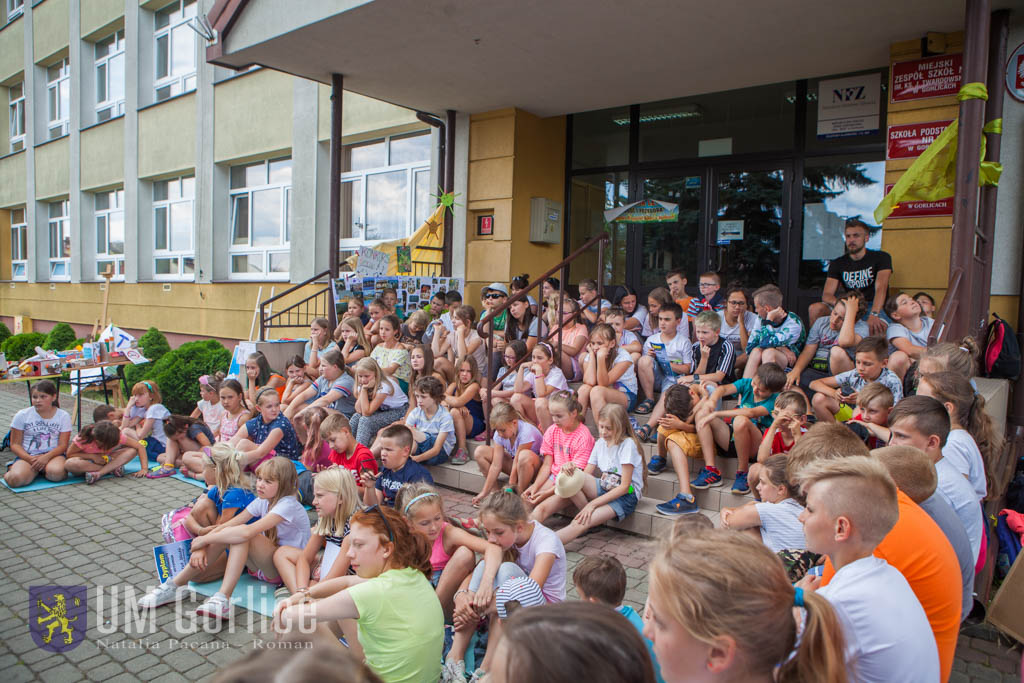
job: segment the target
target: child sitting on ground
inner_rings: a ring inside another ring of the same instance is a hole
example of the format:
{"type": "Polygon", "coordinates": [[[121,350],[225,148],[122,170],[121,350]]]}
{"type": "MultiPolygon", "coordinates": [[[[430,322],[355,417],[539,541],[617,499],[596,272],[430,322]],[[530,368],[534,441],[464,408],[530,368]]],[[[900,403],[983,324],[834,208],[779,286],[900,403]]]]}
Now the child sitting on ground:
{"type": "Polygon", "coordinates": [[[893,322],[886,329],[886,338],[889,344],[890,367],[902,380],[913,362],[919,359],[928,345],[928,339],[935,320],[923,314],[920,304],[903,291],[888,298],[883,309],[893,322]]]}
{"type": "Polygon", "coordinates": [[[58,482],[66,479],[65,459],[72,428],[70,415],[59,407],[59,397],[57,385],[48,379],[36,383],[31,392],[32,405],[17,412],[11,422],[10,447],[16,457],[3,477],[7,485],[13,488],[30,485],[41,472],[48,481],[58,482]]]}
{"type": "MultiPolygon", "coordinates": [[[[612,555],[584,557],[575,568],[572,576],[574,585],[580,600],[610,607],[626,618],[637,631],[642,634],[644,627],[644,622],[641,616],[630,606],[623,604],[627,585],[627,575],[622,563],[612,555]]],[[[651,641],[645,638],[644,643],[652,662],[656,681],[663,683],[651,641]]]]}
{"type": "Polygon", "coordinates": [[[981,350],[976,340],[972,336],[968,336],[955,343],[951,342],[943,342],[929,347],[922,353],[918,367],[918,374],[925,374],[946,371],[952,371],[958,373],[973,383],[973,378],[978,374],[978,360],[981,350]]]}
{"type": "Polygon", "coordinates": [[[549,399],[556,391],[569,391],[569,385],[564,374],[555,362],[553,347],[546,342],[540,342],[535,346],[531,357],[532,363],[523,372],[523,381],[532,376],[531,392],[527,393],[525,383],[512,397],[511,402],[521,415],[544,431],[552,425],[549,409],[549,399]],[[528,370],[530,375],[525,375],[528,370]]]}
{"type": "Polygon", "coordinates": [[[635,289],[627,285],[621,285],[619,289],[619,296],[614,306],[621,309],[623,313],[624,319],[623,328],[632,332],[639,337],[640,334],[648,315],[648,310],[640,301],[635,289]]]}
{"type": "Polygon", "coordinates": [[[721,509],[721,519],[723,528],[748,531],[758,538],[775,553],[785,550],[805,550],[807,546],[802,525],[799,518],[804,508],[796,498],[786,478],[788,456],[780,454],[771,456],[764,460],[757,486],[760,502],[751,502],[739,507],[721,509]]]}
{"type": "Polygon", "coordinates": [[[493,409],[490,416],[494,430],[492,446],[481,445],[476,448],[474,457],[485,479],[482,489],[471,501],[475,507],[496,487],[499,476],[504,473],[509,475],[508,486],[514,488],[521,494],[532,480],[540,464],[540,454],[543,437],[540,431],[532,424],[525,421],[511,404],[501,403],[493,409]],[[524,479],[518,477],[520,470],[528,476],[524,479]],[[519,463],[524,460],[527,462],[520,468],[519,463]]]}
{"type": "Polygon", "coordinates": [[[720,274],[713,272],[707,272],[699,275],[699,294],[691,299],[685,312],[691,322],[703,311],[717,312],[724,308],[724,299],[720,293],[722,284],[720,274]]]}
{"type": "MultiPolygon", "coordinates": [[[[430,484],[421,482],[403,485],[396,498],[396,507],[408,520],[413,530],[424,535],[431,544],[430,560],[432,572],[430,580],[446,614],[451,614],[453,597],[456,590],[474,569],[476,553],[482,555],[486,574],[491,577],[495,576],[502,561],[502,548],[476,535],[470,533],[450,520],[445,513],[444,502],[439,492],[430,484]]],[[[484,591],[478,591],[478,596],[485,603],[491,602],[484,591]]]]}
{"type": "MultiPolygon", "coordinates": [[[[599,438],[595,443],[583,472],[582,487],[576,492],[556,490],[556,495],[548,498],[533,511],[531,518],[543,521],[570,503],[580,511],[568,525],[556,532],[564,545],[591,529],[613,519],[621,521],[634,511],[641,497],[645,481],[645,464],[640,452],[640,445],[632,431],[626,411],[621,405],[609,404],[602,409],[597,418],[599,438]]],[[[562,476],[571,477],[576,466],[573,461],[568,461],[562,471],[562,476]]]]}
{"type": "Polygon", "coordinates": [[[70,475],[84,475],[87,484],[93,484],[107,474],[112,474],[116,477],[124,477],[124,466],[138,454],[141,469],[132,475],[137,478],[145,476],[148,470],[148,462],[145,445],[118,430],[117,426],[107,420],[85,426],[67,449],[67,458],[63,468],[70,475]]]}
{"type": "Polygon", "coordinates": [[[555,352],[556,357],[560,355],[561,361],[560,368],[564,375],[572,381],[582,380],[582,366],[580,362],[580,356],[587,344],[589,332],[587,326],[580,322],[577,314],[580,309],[578,302],[571,298],[565,297],[562,302],[561,316],[557,311],[557,297],[553,306],[548,311],[549,318],[548,323],[549,331],[548,342],[555,352]]]}
{"type": "MultiPolygon", "coordinates": [[[[303,411],[296,419],[296,426],[301,425],[306,437],[304,441],[300,462],[310,473],[315,473],[331,467],[334,463],[330,459],[330,444],[322,437],[321,430],[322,425],[329,416],[337,413],[329,413],[325,408],[314,406],[303,411]]],[[[300,472],[300,499],[304,501],[311,499],[312,491],[303,491],[303,478],[300,472]]],[[[312,485],[311,478],[306,488],[312,485]]]]}
{"type": "Polygon", "coordinates": [[[520,340],[514,340],[507,344],[502,353],[503,366],[499,369],[497,375],[490,388],[481,387],[480,394],[482,402],[492,408],[501,402],[508,402],[516,392],[517,373],[521,367],[526,372],[528,364],[519,362],[527,357],[528,351],[526,343],[520,340]]]}
{"type": "Polygon", "coordinates": [[[284,416],[295,423],[297,434],[303,441],[308,435],[295,419],[298,415],[312,407],[320,407],[332,412],[340,412],[349,416],[354,413],[355,401],[354,397],[355,381],[347,372],[345,359],[336,347],[323,353],[321,357],[320,374],[316,381],[297,396],[284,412],[284,416]]]}
{"type": "Polygon", "coordinates": [[[305,547],[281,546],[274,552],[273,563],[287,591],[292,594],[308,593],[310,586],[320,581],[343,575],[348,570],[350,562],[346,540],[349,529],[349,520],[358,507],[359,499],[354,479],[347,470],[337,467],[333,467],[317,473],[313,481],[312,506],[317,514],[317,520],[305,547]]]}
{"type": "Polygon", "coordinates": [[[221,420],[225,413],[225,409],[221,402],[219,394],[220,387],[225,378],[224,373],[219,372],[212,376],[205,375],[199,376],[200,398],[195,409],[189,416],[194,419],[201,418],[216,438],[219,431],[221,420]]]}
{"type": "MultiPolygon", "coordinates": [[[[219,393],[221,404],[224,409],[215,441],[229,443],[239,430],[252,416],[245,402],[245,392],[240,383],[234,379],[227,379],[221,382],[219,393]]],[[[209,452],[202,451],[190,451],[183,454],[181,473],[186,476],[201,479],[205,464],[205,458],[209,452]]]]}
{"type": "Polygon", "coordinates": [[[636,405],[638,385],[633,363],[628,352],[619,346],[614,329],[608,323],[599,323],[594,325],[590,333],[588,350],[584,358],[583,385],[577,390],[583,417],[592,403],[594,415],[599,415],[605,406],[613,404],[623,406],[629,413],[636,405]]]}
{"type": "Polygon", "coordinates": [[[220,589],[196,609],[196,615],[222,620],[231,615],[231,596],[243,572],[247,571],[258,580],[280,585],[281,580],[274,565],[273,556],[280,546],[290,546],[298,549],[305,548],[310,536],[309,519],[297,496],[297,475],[294,465],[285,458],[275,457],[261,464],[256,473],[256,499],[225,524],[192,541],[189,565],[172,578],[154,588],[139,600],[138,607],[151,609],[175,601],[179,589],[195,578],[211,563],[217,561],[222,553],[229,551],[220,589]],[[252,524],[247,523],[254,518],[259,520],[252,524]]]}
{"type": "Polygon", "coordinates": [[[439,465],[447,462],[456,445],[455,429],[451,414],[440,403],[444,396],[445,388],[441,381],[434,377],[423,377],[418,380],[414,388],[414,394],[417,405],[409,414],[405,423],[412,431],[416,447],[411,457],[414,461],[427,465],[439,465]]]}
{"type": "Polygon", "coordinates": [[[751,464],[748,476],[748,485],[754,493],[755,499],[759,499],[758,485],[763,468],[761,464],[773,455],[788,454],[801,436],[807,431],[806,422],[808,407],[806,399],[799,391],[790,390],[781,392],[776,399],[771,415],[773,419],[758,448],[757,462],[751,464]]]}
{"type": "Polygon", "coordinates": [[[753,298],[756,311],[762,322],[757,330],[750,333],[746,349],[748,355],[743,374],[743,378],[751,378],[762,363],[774,363],[784,370],[793,366],[804,344],[806,333],[803,322],[799,316],[792,311],[788,312],[782,307],[783,297],[781,290],[776,285],[765,285],[754,292],[753,298]]]}
{"type": "MultiPolygon", "coordinates": [[[[577,468],[583,469],[587,463],[594,445],[594,440],[588,428],[582,421],[582,408],[571,391],[558,391],[549,400],[549,407],[553,424],[544,433],[540,454],[543,460],[539,470],[532,482],[521,495],[525,502],[535,507],[554,494],[556,479],[563,466],[569,462],[573,462],[577,468]]],[[[517,464],[525,469],[531,464],[524,458],[517,464]]],[[[520,481],[527,481],[526,472],[522,470],[519,474],[520,481]]]]}
{"type": "MultiPolygon", "coordinates": [[[[164,421],[170,417],[170,412],[162,405],[160,391],[156,384],[150,381],[143,381],[135,384],[132,389],[132,395],[127,404],[121,428],[129,437],[145,443],[149,461],[155,464],[167,448],[167,437],[163,428],[164,421]]],[[[157,465],[157,470],[162,466],[157,465]]]]}
{"type": "Polygon", "coordinates": [[[658,333],[651,335],[643,345],[643,355],[637,363],[637,373],[645,398],[635,409],[636,414],[645,415],[651,413],[655,405],[655,390],[662,391],[675,382],[677,377],[688,375],[692,366],[692,347],[685,332],[680,333],[680,323],[682,316],[682,309],[676,303],[669,303],[661,306],[657,316],[658,333]]]}
{"type": "Polygon", "coordinates": [[[373,444],[378,432],[384,427],[405,418],[408,399],[397,380],[386,375],[373,358],[364,358],[357,363],[353,369],[356,383],[356,396],[355,411],[348,419],[358,442],[369,447],[373,444]]]}
{"type": "Polygon", "coordinates": [[[744,369],[747,358],[746,347],[749,340],[749,335],[760,327],[760,319],[757,314],[748,309],[748,302],[746,292],[740,287],[731,287],[727,293],[724,309],[718,313],[722,322],[720,334],[725,340],[733,345],[736,357],[735,366],[738,371],[744,369]]]}
{"type": "Polygon", "coordinates": [[[279,455],[294,462],[300,459],[302,447],[291,424],[281,413],[280,401],[275,389],[266,387],[257,394],[256,401],[257,415],[249,420],[239,429],[230,442],[232,446],[245,453],[245,471],[253,472],[264,461],[279,455]]]}
{"type": "Polygon", "coordinates": [[[674,498],[656,506],[656,511],[668,517],[698,513],[698,507],[689,485],[689,458],[700,458],[701,449],[694,422],[696,408],[700,400],[700,387],[696,385],[686,386],[677,384],[668,388],[662,395],[660,402],[665,412],[659,419],[657,429],[657,455],[651,459],[647,469],[652,475],[663,472],[669,459],[677,475],[679,491],[674,498]]]}
{"type": "Polygon", "coordinates": [[[880,337],[867,337],[856,345],[856,368],[832,377],[825,377],[811,382],[809,388],[815,393],[811,403],[817,419],[822,421],[835,420],[843,422],[851,418],[857,401],[857,393],[871,382],[879,382],[888,388],[893,394],[896,403],[902,398],[902,383],[895,373],[887,368],[888,356],[886,342],[880,337]]]}
{"type": "Polygon", "coordinates": [[[433,484],[433,480],[428,470],[410,457],[414,443],[412,431],[403,424],[394,424],[382,429],[380,436],[380,453],[382,468],[377,475],[368,470],[361,470],[361,484],[363,488],[363,502],[368,507],[381,504],[393,507],[398,490],[406,483],[423,482],[433,484]]]}
{"type": "Polygon", "coordinates": [[[922,315],[929,318],[934,318],[934,314],[936,309],[936,304],[934,298],[926,292],[921,291],[913,295],[913,299],[921,306],[922,315]]]}
{"type": "Polygon", "coordinates": [[[858,289],[838,296],[829,316],[818,318],[811,327],[804,348],[787,377],[787,388],[799,387],[808,390],[812,381],[854,369],[853,352],[859,342],[870,335],[868,323],[860,317],[864,304],[863,296],[858,289]]]}
{"type": "MultiPolygon", "coordinates": [[[[684,271],[679,269],[669,271],[666,275],[666,283],[673,301],[680,306],[681,311],[684,312],[688,310],[691,302],[691,297],[686,294],[685,287],[689,284],[684,271]]],[[[687,319],[683,318],[684,322],[687,319]]]]}
{"type": "MultiPolygon", "coordinates": [[[[249,476],[242,471],[241,463],[242,453],[222,441],[211,447],[209,455],[202,453],[203,467],[199,472],[209,487],[189,508],[189,512],[177,522],[174,518],[177,511],[166,514],[161,523],[164,539],[169,542],[202,536],[227,522],[246,507],[255,497],[249,476]]],[[[222,555],[219,561],[208,565],[200,582],[222,577],[226,557],[222,555]]]]}
{"type": "Polygon", "coordinates": [[[408,383],[412,372],[408,350],[400,342],[399,337],[401,324],[397,315],[389,314],[380,319],[378,329],[381,341],[371,351],[370,357],[377,362],[384,374],[396,380],[404,393],[409,391],[408,383]]]}
{"type": "Polygon", "coordinates": [[[869,449],[881,448],[887,444],[890,436],[888,425],[888,418],[894,403],[893,395],[889,388],[877,381],[869,384],[859,391],[857,398],[857,413],[845,424],[864,440],[869,449]]]}
{"type": "MultiPolygon", "coordinates": [[[[165,466],[158,470],[147,473],[148,478],[156,478],[173,475],[178,466],[185,467],[182,463],[183,455],[188,452],[198,452],[213,445],[215,438],[209,427],[199,419],[177,415],[171,415],[164,423],[163,427],[167,440],[167,447],[165,451],[157,460],[165,466]]],[[[185,476],[190,476],[190,472],[185,471],[185,476]]]]}
{"type": "Polygon", "coordinates": [[[598,284],[596,280],[590,278],[581,280],[578,287],[580,298],[579,303],[581,307],[581,319],[590,329],[595,324],[601,321],[603,312],[607,310],[611,305],[609,301],[602,298],[598,301],[598,284]]]}
{"type": "Polygon", "coordinates": [[[635,364],[642,355],[642,342],[635,332],[625,328],[626,315],[622,309],[618,306],[614,306],[605,310],[605,322],[611,325],[616,335],[616,342],[619,348],[624,349],[630,356],[631,361],[635,364]]]}
{"type": "MultiPolygon", "coordinates": [[[[735,354],[732,345],[720,337],[721,318],[714,311],[704,311],[698,314],[694,322],[694,328],[696,340],[691,347],[693,373],[677,377],[676,382],[684,385],[699,384],[705,387],[713,387],[732,377],[735,354]]],[[[638,437],[643,441],[653,441],[655,437],[654,433],[664,413],[664,390],[646,425],[639,430],[638,437]]]]}
{"type": "Polygon", "coordinates": [[[345,469],[353,476],[362,499],[362,474],[365,470],[376,476],[378,469],[378,465],[370,449],[356,441],[352,433],[348,419],[338,413],[327,415],[320,425],[320,435],[330,446],[329,458],[332,463],[345,469]]]}
{"type": "Polygon", "coordinates": [[[313,386],[313,380],[305,373],[306,364],[301,355],[296,354],[288,360],[285,367],[286,381],[285,388],[281,396],[281,403],[287,415],[290,409],[292,415],[312,401],[312,397],[304,400],[298,399],[306,390],[313,386]],[[296,404],[293,409],[292,403],[296,404]]]}
{"type": "Polygon", "coordinates": [[[359,360],[367,356],[370,350],[370,344],[366,337],[363,325],[357,317],[343,318],[337,329],[339,349],[346,361],[346,365],[350,367],[359,360]]]}
{"type": "MultiPolygon", "coordinates": [[[[666,287],[656,287],[647,295],[647,307],[646,314],[643,318],[642,325],[639,330],[640,337],[645,340],[658,331],[659,327],[658,322],[658,317],[661,307],[668,304],[674,303],[672,296],[666,287]]],[[[687,324],[681,319],[679,327],[682,328],[687,324]]],[[[683,330],[685,336],[687,328],[683,330]]]]}
{"type": "Polygon", "coordinates": [[[467,356],[458,362],[455,381],[448,385],[442,405],[450,411],[455,429],[456,443],[456,451],[451,460],[452,464],[459,465],[465,464],[469,458],[466,443],[467,438],[475,438],[485,430],[485,419],[482,402],[479,397],[482,379],[474,356],[467,356]]]}
{"type": "Polygon", "coordinates": [[[770,427],[775,399],[784,386],[786,379],[783,369],[773,362],[760,364],[754,377],[737,380],[733,383],[717,387],[698,409],[696,427],[705,464],[696,478],[691,481],[691,487],[701,489],[722,485],[721,471],[716,467],[716,446],[726,451],[731,441],[735,443],[737,462],[736,478],[731,491],[738,494],[749,493],[747,470],[752,459],[756,458],[758,448],[762,439],[762,431],[770,427]],[[739,394],[739,407],[729,410],[715,410],[722,398],[739,394]],[[732,418],[731,425],[722,418],[732,418]]]}

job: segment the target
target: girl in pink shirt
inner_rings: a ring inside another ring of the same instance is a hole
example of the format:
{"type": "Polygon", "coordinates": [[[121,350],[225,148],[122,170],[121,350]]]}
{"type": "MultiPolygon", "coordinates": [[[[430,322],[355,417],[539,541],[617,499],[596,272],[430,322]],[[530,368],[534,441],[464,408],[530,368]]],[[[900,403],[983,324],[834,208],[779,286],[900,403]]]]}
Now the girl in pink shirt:
{"type": "Polygon", "coordinates": [[[548,400],[548,407],[553,424],[545,431],[541,447],[543,461],[534,481],[522,494],[523,499],[530,505],[536,506],[554,494],[555,479],[563,466],[570,461],[581,469],[585,468],[594,445],[594,439],[587,426],[581,421],[582,409],[573,391],[557,391],[548,400]]]}

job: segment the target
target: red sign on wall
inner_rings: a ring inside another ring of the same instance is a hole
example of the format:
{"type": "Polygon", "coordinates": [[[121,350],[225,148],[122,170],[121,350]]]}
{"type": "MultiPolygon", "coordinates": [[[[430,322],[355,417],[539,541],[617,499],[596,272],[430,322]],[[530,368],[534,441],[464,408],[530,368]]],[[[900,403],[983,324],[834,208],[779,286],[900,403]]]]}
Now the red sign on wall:
{"type": "MultiPolygon", "coordinates": [[[[950,197],[939,201],[901,201],[887,218],[931,217],[942,216],[953,216],[954,197],[950,197]]],[[[886,184],[885,189],[886,196],[893,189],[893,184],[886,184]]]]}
{"type": "Polygon", "coordinates": [[[930,57],[892,64],[892,75],[891,101],[895,103],[956,94],[960,89],[962,82],[962,54],[950,54],[930,57]]]}
{"type": "Polygon", "coordinates": [[[925,151],[934,140],[952,121],[946,121],[888,126],[887,159],[915,158],[925,151]]]}

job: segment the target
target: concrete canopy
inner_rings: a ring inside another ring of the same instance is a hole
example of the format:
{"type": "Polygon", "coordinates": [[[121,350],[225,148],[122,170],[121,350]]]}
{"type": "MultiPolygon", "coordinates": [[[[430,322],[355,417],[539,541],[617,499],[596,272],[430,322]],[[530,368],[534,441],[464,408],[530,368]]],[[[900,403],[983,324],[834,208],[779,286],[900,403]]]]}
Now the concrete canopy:
{"type": "Polygon", "coordinates": [[[406,0],[221,0],[210,17],[222,32],[222,42],[208,49],[208,59],[218,65],[240,67],[254,63],[329,84],[331,72],[344,75],[344,89],[413,109],[436,112],[448,109],[474,113],[515,106],[542,117],[880,67],[889,63],[889,44],[932,31],[956,31],[964,24],[963,0],[863,0],[856,2],[705,0],[406,0]]]}

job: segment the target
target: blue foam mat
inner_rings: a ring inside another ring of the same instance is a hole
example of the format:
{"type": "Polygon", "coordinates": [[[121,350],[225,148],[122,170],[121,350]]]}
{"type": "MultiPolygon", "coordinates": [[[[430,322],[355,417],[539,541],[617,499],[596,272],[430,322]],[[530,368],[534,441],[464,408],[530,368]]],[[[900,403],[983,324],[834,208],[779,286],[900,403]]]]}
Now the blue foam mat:
{"type": "MultiPolygon", "coordinates": [[[[240,578],[232,595],[231,602],[237,607],[241,607],[258,613],[272,618],[275,604],[274,592],[277,587],[265,582],[256,580],[246,573],[240,578]]],[[[190,581],[189,587],[202,595],[212,596],[221,588],[221,580],[211,582],[199,584],[190,581]]]]}
{"type": "Polygon", "coordinates": [[[206,483],[203,481],[184,476],[180,472],[176,472],[171,478],[187,483],[205,490],[207,487],[206,483]]]}
{"type": "MultiPolygon", "coordinates": [[[[59,482],[53,482],[47,479],[43,475],[39,475],[32,483],[26,486],[15,488],[10,487],[1,477],[0,482],[10,490],[16,493],[27,492],[68,485],[85,483],[85,476],[70,476],[59,482]]],[[[141,465],[136,457],[124,466],[126,473],[134,473],[140,471],[141,465]]],[[[117,478],[108,474],[102,479],[104,480],[117,478]]]]}

